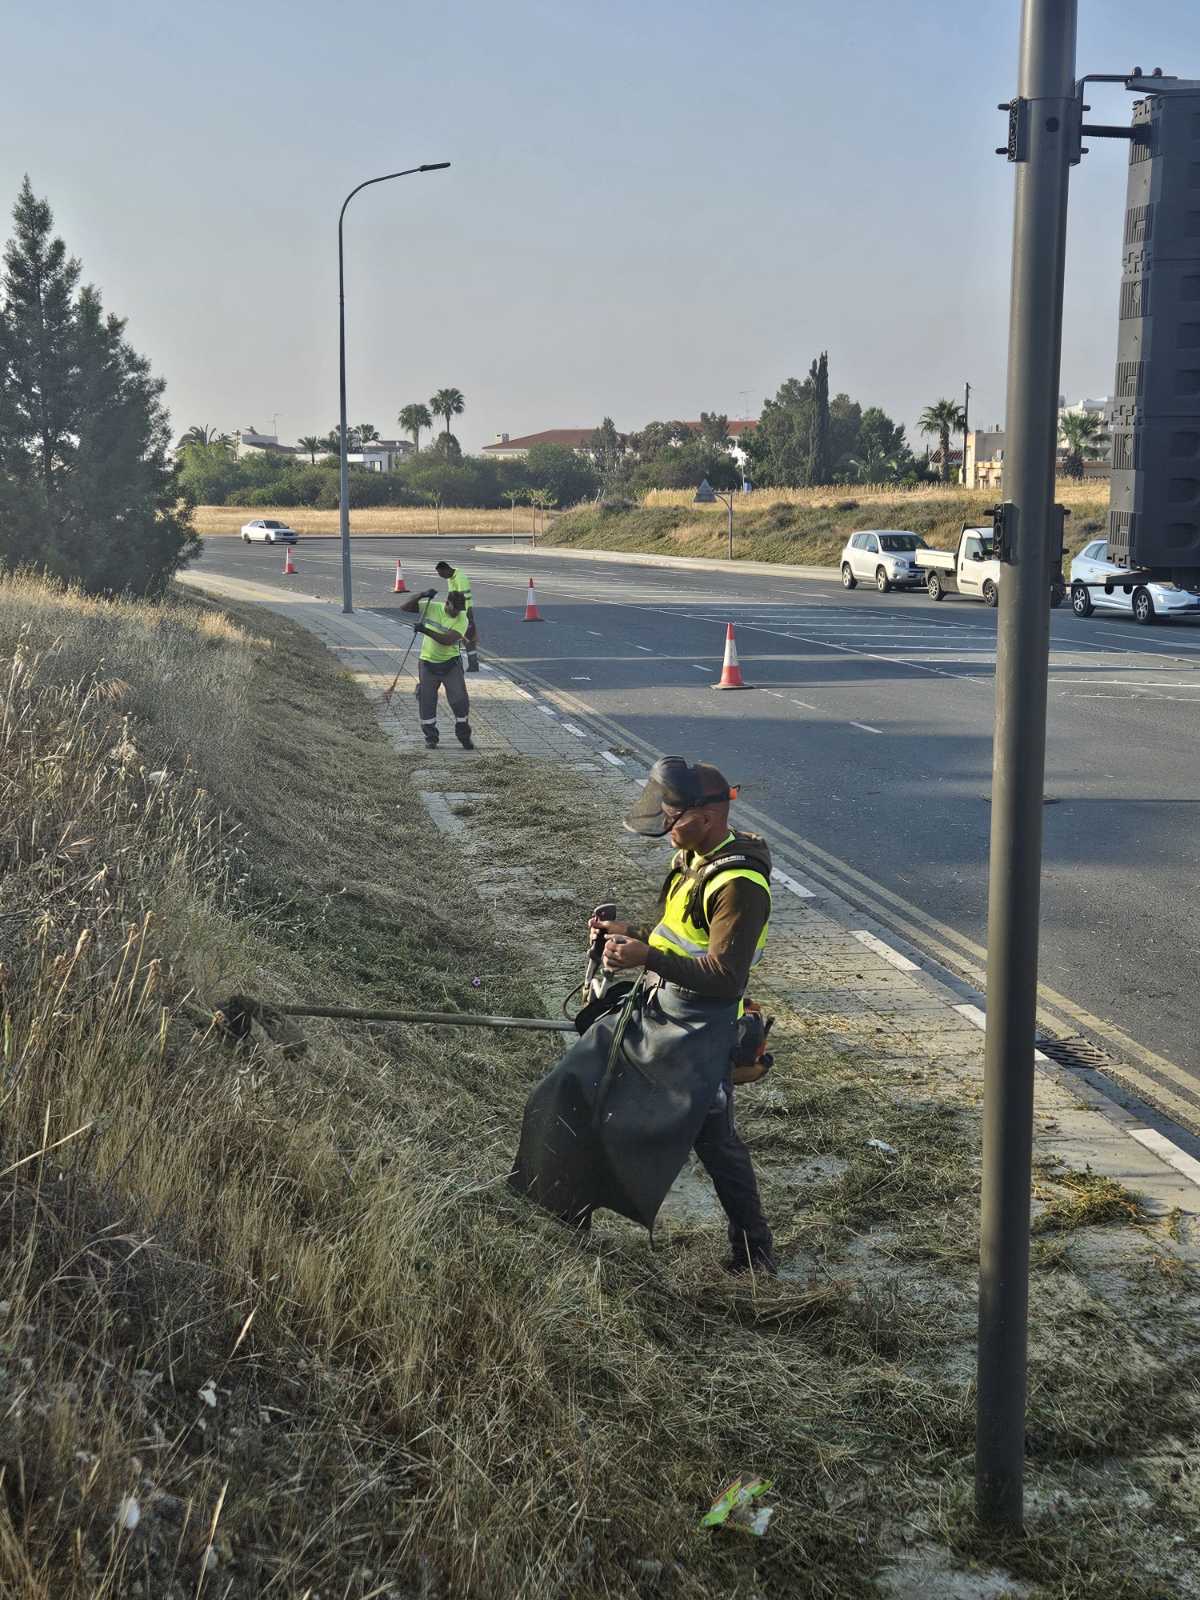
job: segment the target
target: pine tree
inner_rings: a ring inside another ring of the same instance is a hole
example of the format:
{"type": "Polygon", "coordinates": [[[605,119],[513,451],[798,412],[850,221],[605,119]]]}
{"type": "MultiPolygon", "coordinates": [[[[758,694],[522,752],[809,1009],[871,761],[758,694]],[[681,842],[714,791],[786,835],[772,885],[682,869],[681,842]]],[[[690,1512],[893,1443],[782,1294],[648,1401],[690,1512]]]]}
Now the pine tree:
{"type": "Polygon", "coordinates": [[[168,419],[162,400],[164,385],[125,341],[123,321],[104,314],[98,293],[90,287],[77,292],[81,268],[53,235],[50,205],[35,197],[27,177],[14,209],[15,234],[4,253],[3,301],[0,305],[0,562],[31,564],[100,593],[157,593],[200,548],[187,513],[178,510],[178,492],[168,458],[168,419]]]}
{"type": "Polygon", "coordinates": [[[826,485],[831,479],[830,444],[830,412],[828,362],[828,352],[824,352],[811,364],[809,380],[812,395],[807,470],[807,484],[826,485]]]}

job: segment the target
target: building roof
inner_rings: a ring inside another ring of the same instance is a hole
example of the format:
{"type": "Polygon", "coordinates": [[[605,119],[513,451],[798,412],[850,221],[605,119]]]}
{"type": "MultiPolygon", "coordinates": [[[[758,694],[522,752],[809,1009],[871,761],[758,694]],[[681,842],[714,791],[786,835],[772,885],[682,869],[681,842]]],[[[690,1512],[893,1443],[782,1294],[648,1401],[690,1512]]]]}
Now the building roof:
{"type": "Polygon", "coordinates": [[[528,435],[498,440],[483,447],[484,451],[501,451],[530,448],[538,444],[554,444],[576,449],[581,448],[587,444],[595,430],[594,426],[581,428],[552,428],[528,435]]]}

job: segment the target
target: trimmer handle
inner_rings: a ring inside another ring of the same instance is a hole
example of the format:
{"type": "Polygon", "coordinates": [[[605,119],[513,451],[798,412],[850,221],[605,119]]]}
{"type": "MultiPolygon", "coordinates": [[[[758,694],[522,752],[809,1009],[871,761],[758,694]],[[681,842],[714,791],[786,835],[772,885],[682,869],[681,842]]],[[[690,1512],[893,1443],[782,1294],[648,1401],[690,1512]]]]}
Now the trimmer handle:
{"type": "MultiPolygon", "coordinates": [[[[597,974],[600,970],[606,936],[603,930],[596,929],[589,944],[584,982],[585,1004],[597,974]]],[[[593,919],[609,921],[616,919],[617,908],[614,902],[605,902],[595,907],[592,915],[593,919]]]]}

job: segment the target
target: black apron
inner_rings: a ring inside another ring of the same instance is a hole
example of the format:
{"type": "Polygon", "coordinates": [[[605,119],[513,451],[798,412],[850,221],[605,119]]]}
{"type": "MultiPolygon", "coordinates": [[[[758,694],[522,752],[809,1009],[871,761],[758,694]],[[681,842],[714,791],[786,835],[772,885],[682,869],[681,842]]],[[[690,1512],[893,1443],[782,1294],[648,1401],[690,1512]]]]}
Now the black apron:
{"type": "Polygon", "coordinates": [[[658,1210],[682,1167],[728,1070],[736,1039],[737,1002],[707,999],[667,984],[645,987],[640,983],[612,998],[617,1008],[604,1011],[530,1095],[525,1109],[519,1149],[508,1184],[566,1222],[584,1226],[595,1208],[606,1207],[652,1230],[658,1210]]]}

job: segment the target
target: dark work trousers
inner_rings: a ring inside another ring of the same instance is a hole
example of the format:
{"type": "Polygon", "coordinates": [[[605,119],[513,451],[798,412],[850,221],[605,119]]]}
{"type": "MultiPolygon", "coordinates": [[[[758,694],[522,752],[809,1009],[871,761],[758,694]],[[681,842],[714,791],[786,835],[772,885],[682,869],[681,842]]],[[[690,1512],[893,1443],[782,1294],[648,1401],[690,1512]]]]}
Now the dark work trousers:
{"type": "Polygon", "coordinates": [[[443,662],[419,661],[417,689],[418,710],[422,731],[428,737],[432,734],[436,736],[439,687],[443,687],[458,728],[467,725],[469,716],[469,697],[465,682],[461,656],[457,655],[450,660],[443,662]]]}
{"type": "Polygon", "coordinates": [[[726,1080],[694,1143],[695,1152],[711,1178],[718,1198],[728,1218],[728,1233],[734,1262],[753,1266],[774,1265],[773,1238],[762,1210],[757,1183],[749,1151],[737,1132],[734,1118],[733,1085],[726,1080]]]}

